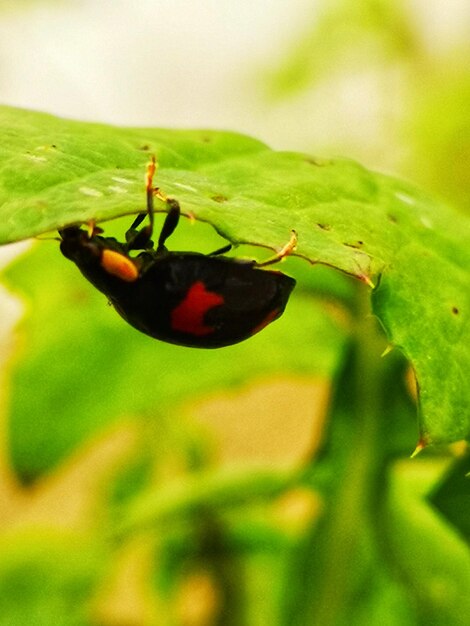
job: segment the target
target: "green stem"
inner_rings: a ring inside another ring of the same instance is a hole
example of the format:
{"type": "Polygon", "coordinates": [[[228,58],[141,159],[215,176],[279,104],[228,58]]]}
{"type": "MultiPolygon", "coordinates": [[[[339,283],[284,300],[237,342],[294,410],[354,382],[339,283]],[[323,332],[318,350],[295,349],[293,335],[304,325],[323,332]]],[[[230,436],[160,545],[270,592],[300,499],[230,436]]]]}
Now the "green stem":
{"type": "Polygon", "coordinates": [[[297,584],[289,599],[284,622],[288,626],[336,626],[347,608],[356,582],[352,574],[361,556],[361,540],[365,524],[369,523],[371,500],[377,495],[377,481],[383,467],[381,452],[381,416],[385,373],[384,360],[380,358],[384,343],[375,320],[370,316],[369,295],[362,288],[359,294],[356,313],[356,327],[349,359],[336,387],[331,413],[330,438],[323,452],[324,460],[332,450],[335,454],[329,460],[335,467],[334,478],[322,518],[308,533],[295,558],[292,573],[297,579],[297,584]]]}
{"type": "Polygon", "coordinates": [[[342,612],[343,604],[347,599],[353,562],[358,552],[359,539],[362,532],[361,524],[365,521],[369,504],[370,486],[375,483],[373,476],[377,468],[375,463],[380,442],[378,437],[381,405],[382,378],[382,366],[377,361],[383,341],[379,342],[375,319],[369,318],[369,310],[361,306],[358,311],[358,319],[356,339],[353,390],[354,403],[351,407],[351,416],[355,423],[356,431],[353,438],[349,456],[346,461],[343,478],[331,504],[325,549],[328,556],[321,576],[323,590],[317,605],[313,608],[317,624],[328,626],[337,623],[337,613],[342,612]]]}

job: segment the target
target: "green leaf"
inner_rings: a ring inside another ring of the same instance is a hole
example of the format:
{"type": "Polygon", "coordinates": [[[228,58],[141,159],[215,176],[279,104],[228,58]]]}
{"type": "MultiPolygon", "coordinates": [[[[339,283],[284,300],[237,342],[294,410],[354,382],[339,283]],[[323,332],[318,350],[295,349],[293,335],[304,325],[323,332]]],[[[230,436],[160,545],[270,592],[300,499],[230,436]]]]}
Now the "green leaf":
{"type": "Polygon", "coordinates": [[[428,248],[411,242],[395,255],[393,262],[384,273],[379,287],[373,294],[374,311],[381,320],[394,344],[398,346],[412,363],[419,386],[420,404],[419,414],[422,444],[454,441],[468,436],[470,425],[470,387],[468,383],[468,374],[470,366],[470,279],[469,274],[470,260],[458,262],[458,247],[452,260],[450,253],[446,259],[430,241],[428,248]]]}
{"type": "MultiPolygon", "coordinates": [[[[151,155],[155,155],[162,165],[157,181],[167,191],[174,191],[180,197],[183,189],[187,192],[191,183],[182,172],[197,170],[221,161],[232,159],[264,149],[264,145],[256,140],[229,132],[128,129],[65,120],[44,114],[0,106],[0,205],[1,209],[0,244],[30,237],[56,229],[61,225],[95,219],[100,221],[127,214],[138,212],[145,208],[144,179],[146,165],[151,155]]],[[[199,201],[217,205],[223,195],[222,190],[210,186],[212,182],[199,175],[196,193],[203,196],[199,201]]]]}
{"type": "Polygon", "coordinates": [[[411,361],[417,375],[420,391],[421,438],[424,443],[453,441],[468,436],[470,429],[470,388],[466,382],[470,364],[470,224],[467,219],[425,196],[408,184],[371,172],[349,160],[322,161],[303,154],[272,151],[258,141],[236,134],[210,131],[180,131],[120,128],[62,120],[43,114],[7,108],[0,109],[1,138],[0,153],[0,241],[12,241],[45,232],[72,222],[99,221],[120,215],[141,211],[144,206],[143,174],[150,154],[155,154],[160,164],[157,182],[167,194],[177,196],[185,213],[212,224],[221,235],[236,244],[247,243],[275,249],[284,245],[294,227],[299,239],[296,254],[311,262],[330,266],[370,283],[381,281],[373,296],[373,311],[380,318],[391,343],[397,345],[411,361]]]}

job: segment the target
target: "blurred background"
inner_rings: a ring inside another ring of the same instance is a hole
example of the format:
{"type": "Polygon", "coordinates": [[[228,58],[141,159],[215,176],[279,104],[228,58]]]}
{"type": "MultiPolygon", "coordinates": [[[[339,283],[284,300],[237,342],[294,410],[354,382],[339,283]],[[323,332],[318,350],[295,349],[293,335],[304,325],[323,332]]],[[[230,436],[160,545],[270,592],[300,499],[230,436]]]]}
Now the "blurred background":
{"type": "MultiPolygon", "coordinates": [[[[260,510],[257,505],[242,513],[251,530],[234,525],[229,538],[250,561],[224,563],[207,557],[219,539],[220,521],[209,516],[212,528],[187,517],[187,475],[209,468],[230,472],[256,468],[285,471],[296,467],[315,450],[329,394],[329,384],[340,357],[347,325],[340,307],[310,303],[305,330],[316,350],[307,355],[302,334],[292,337],[292,320],[305,318],[307,294],[300,296],[291,313],[251,344],[204,355],[149,343],[111,317],[99,294],[95,299],[76,279],[74,268],[63,268],[56,251],[42,244],[5,270],[8,284],[16,289],[15,297],[2,291],[0,342],[1,375],[0,548],[4,556],[0,571],[0,625],[87,624],[110,626],[241,624],[245,621],[224,618],[217,580],[231,590],[232,607],[248,596],[250,626],[277,623],[271,600],[279,528],[294,533],[312,519],[319,505],[312,492],[298,488],[260,510]],[[135,536],[110,557],[102,534],[116,507],[154,483],[160,486],[168,498],[180,496],[186,524],[156,537],[135,536]],[[57,328],[57,310],[72,309],[65,328],[57,328]],[[249,592],[231,584],[248,576],[249,592]],[[118,364],[109,356],[119,344],[118,364]]],[[[468,211],[470,191],[470,5],[467,0],[260,0],[242,1],[218,0],[10,1],[0,1],[0,102],[76,119],[145,127],[227,129],[247,133],[280,150],[304,151],[320,157],[340,155],[355,159],[371,169],[390,172],[413,181],[461,211],[468,211]]],[[[326,273],[321,277],[347,300],[350,289],[349,280],[326,273]]],[[[296,276],[306,272],[303,265],[292,260],[289,267],[296,276]]],[[[3,249],[4,261],[19,248],[3,249]]],[[[209,228],[200,238],[210,240],[209,228]]]]}

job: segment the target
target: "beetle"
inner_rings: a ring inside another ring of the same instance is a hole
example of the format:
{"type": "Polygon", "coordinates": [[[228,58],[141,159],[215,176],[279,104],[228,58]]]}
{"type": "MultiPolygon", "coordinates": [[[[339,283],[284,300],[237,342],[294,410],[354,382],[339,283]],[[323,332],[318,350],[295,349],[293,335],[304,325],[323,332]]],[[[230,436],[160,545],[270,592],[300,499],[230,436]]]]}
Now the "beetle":
{"type": "Polygon", "coordinates": [[[102,229],[94,225],[88,231],[73,224],[59,230],[61,253],[75,263],[86,279],[105,295],[121,317],[138,330],[156,339],[178,345],[202,348],[217,348],[231,345],[251,337],[282,314],[296,283],[294,279],[278,271],[262,269],[281,260],[295,248],[296,235],[293,230],[291,239],[281,251],[267,261],[261,262],[224,256],[231,248],[231,244],[208,255],[196,252],[169,251],[165,243],[177,227],[181,212],[177,199],[167,197],[157,188],[153,188],[153,177],[156,170],[155,159],[147,166],[146,183],[147,210],[138,215],[126,233],[124,242],[103,235],[102,229]],[[152,240],[154,228],[154,195],[166,201],[168,209],[156,246],[152,240]],[[138,230],[147,215],[150,223],[138,230]],[[141,251],[135,256],[131,256],[131,251],[141,251]]]}

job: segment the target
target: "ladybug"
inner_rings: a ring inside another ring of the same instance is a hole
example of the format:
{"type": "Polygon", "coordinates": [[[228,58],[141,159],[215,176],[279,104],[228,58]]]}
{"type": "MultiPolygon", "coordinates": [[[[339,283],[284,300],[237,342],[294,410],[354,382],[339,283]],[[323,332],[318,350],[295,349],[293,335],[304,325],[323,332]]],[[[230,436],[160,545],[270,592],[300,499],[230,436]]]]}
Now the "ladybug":
{"type": "Polygon", "coordinates": [[[154,158],[148,166],[146,179],[147,211],[138,215],[126,234],[126,242],[122,243],[111,237],[102,236],[103,231],[94,225],[88,231],[73,225],[59,230],[61,251],[64,256],[74,262],[85,277],[106,296],[119,314],[132,326],[151,337],[174,344],[202,348],[217,348],[232,345],[250,337],[282,315],[296,281],[282,272],[260,269],[280,260],[295,248],[296,236],[294,231],[288,244],[274,257],[262,263],[222,256],[231,249],[229,245],[208,255],[195,252],[174,252],[166,250],[166,241],[177,227],[180,216],[180,206],[177,200],[165,196],[152,182],[156,167],[154,158]],[[154,220],[154,194],[166,201],[168,211],[155,248],[152,239],[154,220]],[[148,214],[149,225],[137,229],[148,214]],[[131,251],[141,251],[137,256],[131,256],[131,251]]]}

